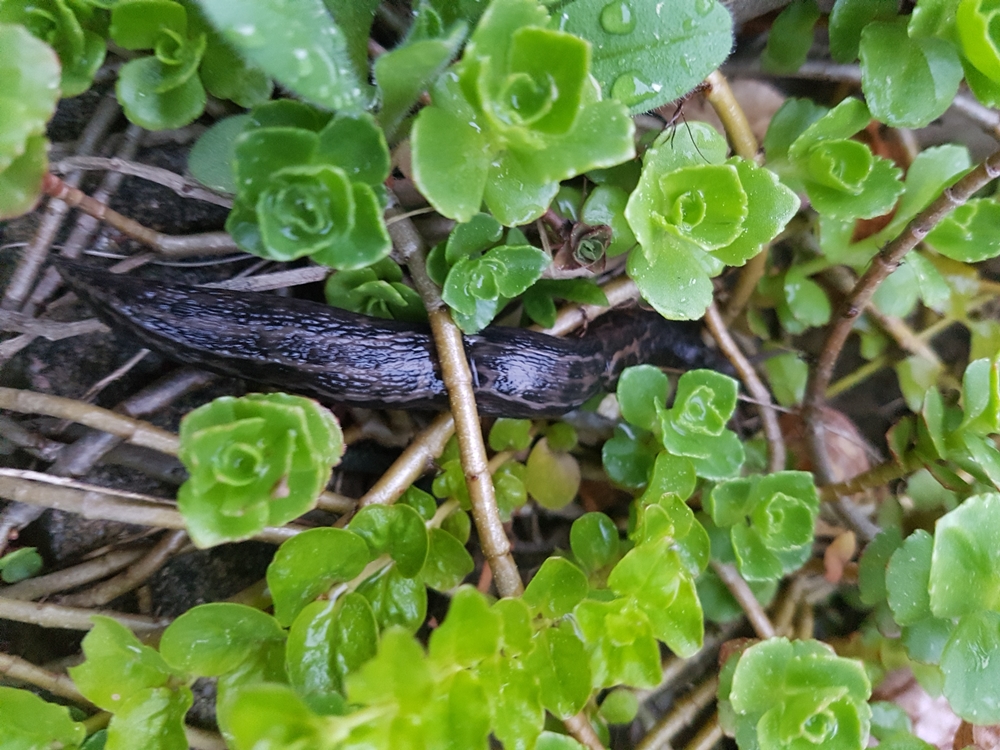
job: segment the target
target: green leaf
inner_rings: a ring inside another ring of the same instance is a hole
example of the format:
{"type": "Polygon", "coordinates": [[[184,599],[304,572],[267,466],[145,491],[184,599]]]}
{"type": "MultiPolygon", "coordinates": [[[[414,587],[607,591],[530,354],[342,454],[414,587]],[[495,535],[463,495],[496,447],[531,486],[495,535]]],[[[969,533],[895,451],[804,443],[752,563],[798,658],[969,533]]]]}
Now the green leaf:
{"type": "Polygon", "coordinates": [[[874,117],[890,126],[916,128],[924,127],[943,113],[951,105],[963,76],[962,67],[957,53],[950,43],[934,37],[914,38],[907,33],[907,18],[900,18],[892,22],[874,22],[867,25],[861,34],[860,53],[863,90],[868,104],[874,117]]]}
{"type": "Polygon", "coordinates": [[[332,16],[346,39],[348,52],[354,72],[363,80],[367,80],[368,60],[368,49],[367,42],[380,0],[324,0],[324,4],[332,16]]]}
{"type": "Polygon", "coordinates": [[[580,220],[591,226],[606,225],[612,228],[612,239],[605,251],[608,257],[615,257],[629,251],[636,243],[635,236],[628,224],[624,213],[630,193],[620,187],[609,184],[595,186],[588,196],[581,209],[580,220]]]}
{"type": "Polygon", "coordinates": [[[389,554],[401,575],[411,578],[419,573],[427,557],[428,543],[428,534],[423,520],[415,510],[405,505],[372,505],[363,508],[355,514],[347,528],[362,538],[368,544],[371,560],[382,554],[389,554]]]}
{"type": "Polygon", "coordinates": [[[322,742],[324,728],[302,699],[287,685],[264,683],[247,686],[235,696],[230,719],[234,747],[238,750],[248,750],[262,743],[272,743],[279,746],[300,742],[318,745],[322,742]]]}
{"type": "Polygon", "coordinates": [[[813,29],[821,14],[815,0],[796,0],[785,7],[773,23],[768,36],[768,42],[760,60],[762,69],[774,73],[794,73],[805,61],[813,40],[813,29]]]}
{"type": "Polygon", "coordinates": [[[399,503],[408,505],[414,509],[424,521],[430,521],[434,516],[437,510],[437,503],[432,495],[422,490],[414,485],[411,485],[398,500],[399,503]]]}
{"type": "Polygon", "coordinates": [[[486,597],[471,586],[462,586],[454,593],[444,622],[432,633],[428,647],[430,659],[448,670],[457,667],[468,668],[496,654],[500,646],[501,616],[491,609],[486,597]]]}
{"type": "Polygon", "coordinates": [[[788,352],[765,359],[764,365],[772,391],[776,399],[781,406],[790,407],[800,403],[804,395],[808,372],[808,365],[796,353],[788,352]]]}
{"type": "Polygon", "coordinates": [[[431,529],[429,533],[429,545],[427,557],[424,567],[420,572],[418,579],[428,587],[441,591],[448,591],[461,583],[474,568],[474,561],[460,540],[444,529],[431,529]]]}
{"type": "Polygon", "coordinates": [[[581,482],[580,466],[576,458],[568,452],[553,449],[547,436],[536,442],[529,455],[526,466],[525,488],[530,496],[543,507],[552,510],[558,510],[568,505],[576,496],[581,482]]]}
{"type": "Polygon", "coordinates": [[[31,692],[0,685],[0,726],[4,726],[4,743],[6,747],[29,750],[45,748],[73,748],[81,744],[87,733],[83,724],[72,721],[68,707],[50,704],[31,692]]]}
{"type": "Polygon", "coordinates": [[[651,365],[640,365],[625,369],[619,379],[616,392],[622,416],[629,423],[647,430],[654,431],[658,425],[658,416],[655,404],[665,405],[670,386],[666,375],[658,368],[651,365]]]}
{"type": "Polygon", "coordinates": [[[15,583],[32,577],[38,574],[45,563],[35,547],[24,547],[0,557],[0,578],[6,583],[15,583]]]}
{"type": "Polygon", "coordinates": [[[1000,231],[996,225],[1000,217],[1000,206],[992,199],[974,199],[958,207],[941,221],[926,237],[926,241],[933,249],[949,258],[965,262],[977,262],[996,257],[1000,252],[1000,231]]]}
{"type": "Polygon", "coordinates": [[[600,716],[610,724],[629,724],[636,718],[639,708],[639,702],[635,692],[622,688],[611,691],[600,704],[600,716]]]}
{"type": "Polygon", "coordinates": [[[378,642],[378,632],[375,616],[366,598],[352,591],[334,601],[316,601],[306,606],[295,619],[289,632],[286,653],[289,680],[301,695],[321,697],[330,692],[343,693],[345,677],[375,656],[378,642]]]}
{"type": "Polygon", "coordinates": [[[344,169],[352,182],[360,182],[372,186],[381,185],[388,177],[390,168],[388,147],[383,133],[369,114],[338,114],[320,131],[316,159],[344,169]]]}
{"type": "Polygon", "coordinates": [[[620,425],[615,428],[614,436],[605,442],[602,448],[602,462],[611,480],[625,487],[638,488],[645,486],[653,468],[655,458],[660,451],[660,447],[649,433],[638,431],[625,425],[620,425]]]}
{"type": "Polygon", "coordinates": [[[899,530],[895,528],[888,528],[879,533],[865,548],[859,561],[858,581],[860,598],[863,603],[869,606],[873,606],[885,600],[887,595],[886,586],[886,572],[889,561],[892,555],[902,544],[902,538],[899,530]]]}
{"type": "Polygon", "coordinates": [[[195,179],[211,189],[234,194],[237,190],[235,169],[236,153],[236,140],[243,131],[250,119],[250,115],[237,115],[220,119],[200,136],[188,156],[188,167],[195,179]]]}
{"type": "Polygon", "coordinates": [[[523,419],[513,419],[501,417],[495,421],[490,430],[488,440],[490,447],[493,451],[513,450],[518,451],[527,449],[531,442],[532,438],[531,432],[532,426],[531,420],[523,419]]]}
{"type": "Polygon", "coordinates": [[[277,621],[286,626],[292,622],[304,606],[329,589],[336,583],[349,581],[358,576],[371,559],[366,541],[353,532],[341,529],[317,528],[303,532],[281,544],[267,571],[267,581],[275,603],[275,614],[277,621]]]}
{"type": "Polygon", "coordinates": [[[934,538],[924,530],[917,530],[905,540],[899,548],[892,554],[885,572],[885,587],[889,605],[893,612],[894,619],[902,626],[913,624],[931,615],[931,605],[928,593],[928,584],[931,571],[931,557],[934,538]]]}
{"type": "Polygon", "coordinates": [[[130,121],[149,130],[159,130],[179,128],[189,124],[203,113],[206,100],[206,92],[198,77],[193,75],[178,84],[171,77],[174,66],[166,65],[156,57],[151,56],[129,61],[121,68],[116,86],[116,95],[126,115],[130,121]]]}
{"type": "Polygon", "coordinates": [[[530,606],[536,609],[545,617],[555,619],[568,614],[587,594],[589,586],[586,577],[580,569],[564,558],[551,557],[547,558],[524,591],[523,600],[530,606]]]}
{"type": "Polygon", "coordinates": [[[176,690],[165,687],[151,687],[140,691],[124,702],[116,712],[109,725],[105,750],[129,750],[138,746],[152,750],[186,750],[188,743],[184,729],[184,717],[194,701],[190,688],[182,687],[176,690]]]}
{"type": "Polygon", "coordinates": [[[538,681],[542,703],[557,718],[566,718],[579,712],[590,697],[592,680],[587,656],[584,645],[576,634],[571,622],[565,621],[558,625],[541,629],[534,634],[532,649],[525,658],[525,665],[538,681]]]}
{"type": "Polygon", "coordinates": [[[954,19],[962,52],[976,69],[992,82],[1000,82],[1000,47],[997,32],[995,27],[996,9],[991,3],[980,0],[965,0],[956,7],[954,19]]]}
{"type": "Polygon", "coordinates": [[[248,606],[222,602],[200,605],[189,610],[173,621],[164,632],[160,644],[160,652],[167,664],[175,669],[205,677],[215,677],[233,671],[259,651],[284,644],[285,634],[274,617],[248,606]]]}
{"type": "Polygon", "coordinates": [[[658,647],[648,618],[636,605],[621,598],[608,602],[585,600],[574,609],[574,617],[589,652],[593,687],[603,687],[621,684],[633,687],[651,687],[659,683],[662,673],[658,647]]]}
{"type": "Polygon", "coordinates": [[[127,0],[113,4],[109,34],[114,42],[125,49],[132,50],[153,49],[163,31],[170,31],[181,34],[186,34],[188,26],[187,13],[183,5],[171,0],[127,0]]]}
{"type": "Polygon", "coordinates": [[[69,673],[81,693],[94,704],[108,711],[116,712],[122,709],[130,699],[142,695],[144,690],[162,687],[182,676],[173,671],[155,650],[140,643],[130,630],[111,618],[95,615],[92,619],[95,627],[85,636],[82,645],[86,660],[78,666],[69,668],[69,673]]]}
{"type": "Polygon", "coordinates": [[[327,302],[332,306],[380,318],[403,320],[410,322],[426,322],[427,316],[423,303],[415,290],[401,283],[402,275],[400,267],[390,258],[384,258],[366,268],[338,272],[328,277],[324,290],[327,302]]]}
{"type": "Polygon", "coordinates": [[[427,612],[427,595],[425,585],[412,578],[405,577],[398,571],[396,566],[388,566],[367,579],[358,586],[357,592],[366,597],[371,605],[380,628],[384,630],[393,626],[401,626],[411,632],[415,632],[423,622],[427,612]]]}
{"type": "Polygon", "coordinates": [[[403,712],[412,713],[421,709],[431,698],[433,685],[429,667],[422,648],[404,628],[392,627],[383,632],[376,657],[365,664],[357,671],[349,674],[346,681],[348,698],[351,702],[374,705],[396,702],[403,712]]]}
{"type": "Polygon", "coordinates": [[[726,59],[732,45],[732,20],[724,8],[713,0],[700,2],[685,0],[672,3],[669,7],[635,1],[577,0],[561,8],[558,20],[559,28],[587,39],[594,47],[593,71],[604,92],[624,103],[633,114],[657,108],[684,95],[726,59]]]}
{"type": "Polygon", "coordinates": [[[351,63],[344,34],[330,16],[322,0],[263,0],[249,9],[224,0],[200,0],[200,5],[214,26],[230,44],[276,80],[306,100],[332,110],[358,110],[364,103],[365,94],[358,75],[351,63]]]}
{"type": "Polygon", "coordinates": [[[858,58],[862,30],[874,20],[892,20],[897,14],[897,3],[893,0],[837,0],[829,16],[830,53],[836,61],[842,63],[850,63],[858,58]]]}
{"type": "Polygon", "coordinates": [[[1000,613],[993,611],[983,611],[963,616],[947,644],[941,658],[941,669],[944,674],[944,694],[954,712],[970,723],[985,725],[996,724],[1000,719],[1000,711],[996,699],[996,687],[1000,678],[1000,662],[992,658],[1000,649],[1000,613]]]}
{"type": "Polygon", "coordinates": [[[931,609],[936,617],[954,617],[985,610],[1000,611],[1000,549],[995,540],[995,530],[1000,527],[1000,494],[974,495],[938,521],[934,537],[929,589],[931,609]]]}
{"type": "Polygon", "coordinates": [[[225,42],[214,31],[208,35],[208,42],[198,71],[205,89],[215,97],[230,100],[242,107],[251,108],[268,100],[273,92],[273,82],[262,70],[240,56],[225,42]]]}
{"type": "MultiPolygon", "coordinates": [[[[47,168],[47,143],[44,137],[46,124],[54,112],[59,96],[59,62],[50,48],[30,35],[23,27],[0,23],[0,78],[8,82],[0,95],[0,111],[5,113],[0,123],[0,219],[10,218],[32,210],[39,196],[42,178],[47,168]]],[[[6,20],[3,13],[0,8],[0,20],[6,20]]]]}
{"type": "Polygon", "coordinates": [[[620,545],[619,532],[613,521],[605,513],[589,512],[574,521],[570,531],[570,544],[574,555],[587,572],[593,572],[604,567],[617,559],[620,545]]]}

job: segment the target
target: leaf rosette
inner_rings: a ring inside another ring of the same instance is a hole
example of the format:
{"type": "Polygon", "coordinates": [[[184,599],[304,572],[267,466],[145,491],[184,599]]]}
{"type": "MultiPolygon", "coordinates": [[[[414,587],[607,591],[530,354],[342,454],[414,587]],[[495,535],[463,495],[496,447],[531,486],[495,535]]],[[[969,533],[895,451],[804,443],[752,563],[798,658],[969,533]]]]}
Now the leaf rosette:
{"type": "Polygon", "coordinates": [[[461,222],[469,221],[484,203],[504,226],[525,224],[541,216],[558,190],[559,182],[595,168],[612,166],[634,156],[634,126],[625,107],[615,100],[602,100],[599,86],[590,75],[591,47],[587,41],[548,27],[549,15],[535,0],[495,0],[484,13],[465,50],[462,60],[440,77],[431,91],[432,105],[420,111],[413,128],[413,171],[417,186],[439,212],[461,222]]]}
{"type": "Polygon", "coordinates": [[[178,508],[185,518],[193,543],[201,547],[247,538],[269,525],[283,525],[313,508],[344,448],[340,427],[331,413],[313,400],[281,393],[220,398],[191,412],[182,420],[180,432],[181,446],[179,456],[191,475],[178,491],[178,508]]]}
{"type": "Polygon", "coordinates": [[[414,322],[426,322],[427,316],[423,303],[415,290],[402,282],[402,270],[395,262],[387,257],[368,267],[349,271],[342,271],[330,276],[325,286],[325,296],[329,305],[376,317],[414,322]]]}
{"type": "Polygon", "coordinates": [[[706,509],[720,528],[730,528],[730,535],[740,572],[746,579],[756,581],[775,580],[799,568],[811,554],[815,524],[819,509],[819,500],[811,473],[796,471],[782,471],[770,475],[736,479],[719,484],[712,491],[706,503],[706,509]]]}
{"type": "Polygon", "coordinates": [[[789,99],[774,116],[764,141],[769,166],[781,176],[781,180],[797,191],[806,193],[815,209],[825,217],[845,220],[876,217],[888,212],[902,192],[901,171],[886,159],[875,156],[867,146],[850,138],[870,124],[871,116],[867,106],[859,100],[848,98],[830,110],[805,100],[789,99]]]}
{"type": "Polygon", "coordinates": [[[625,208],[625,216],[640,245],[629,255],[628,270],[646,299],[664,316],[671,319],[699,319],[713,298],[711,279],[728,266],[739,266],[758,253],[763,244],[773,239],[798,210],[799,200],[772,172],[738,157],[726,159],[726,142],[712,127],[701,123],[692,123],[686,128],[663,133],[645,155],[641,177],[625,208]]]}
{"type": "Polygon", "coordinates": [[[310,255],[317,263],[341,270],[361,269],[383,259],[392,247],[383,219],[384,195],[381,185],[389,173],[389,155],[383,134],[368,114],[339,115],[328,121],[301,104],[297,107],[266,105],[258,109],[235,145],[238,194],[225,227],[243,250],[283,262],[310,255]]]}
{"type": "Polygon", "coordinates": [[[867,745],[871,720],[871,710],[868,701],[872,689],[863,665],[857,661],[837,656],[830,647],[817,641],[790,641],[785,638],[773,638],[750,647],[740,655],[733,670],[732,659],[723,671],[720,681],[720,722],[728,732],[733,733],[741,750],[860,750],[867,745]]]}
{"type": "Polygon", "coordinates": [[[62,67],[60,86],[62,97],[71,97],[82,93],[91,87],[94,75],[105,59],[106,46],[103,35],[107,26],[107,13],[90,3],[77,0],[6,0],[0,4],[0,23],[21,24],[33,35],[55,49],[62,67]]]}

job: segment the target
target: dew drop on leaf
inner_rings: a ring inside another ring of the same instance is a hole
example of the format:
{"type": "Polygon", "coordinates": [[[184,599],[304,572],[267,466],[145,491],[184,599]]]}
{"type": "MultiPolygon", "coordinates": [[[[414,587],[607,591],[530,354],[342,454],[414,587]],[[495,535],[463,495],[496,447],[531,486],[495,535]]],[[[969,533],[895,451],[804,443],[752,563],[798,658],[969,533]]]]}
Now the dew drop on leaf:
{"type": "Polygon", "coordinates": [[[702,16],[706,16],[713,11],[717,4],[715,0],[696,0],[695,7],[697,13],[702,16]]]}
{"type": "Polygon", "coordinates": [[[607,33],[623,35],[631,33],[635,29],[636,23],[635,15],[630,4],[621,0],[614,0],[603,7],[600,17],[600,24],[607,33]]]}
{"type": "Polygon", "coordinates": [[[638,71],[629,71],[619,76],[612,84],[611,93],[613,98],[630,107],[638,104],[643,101],[651,98],[661,90],[663,84],[651,82],[638,71]]]}

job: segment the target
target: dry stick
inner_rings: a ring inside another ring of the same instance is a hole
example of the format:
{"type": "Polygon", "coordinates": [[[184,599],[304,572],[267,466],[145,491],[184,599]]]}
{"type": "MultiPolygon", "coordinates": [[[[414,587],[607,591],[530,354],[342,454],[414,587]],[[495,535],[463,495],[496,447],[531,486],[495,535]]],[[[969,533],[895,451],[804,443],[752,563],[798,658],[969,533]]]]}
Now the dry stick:
{"type": "Polygon", "coordinates": [[[124,216],[50,173],[43,178],[42,189],[45,194],[62,201],[113,227],[129,237],[152,247],[160,254],[168,257],[177,258],[195,255],[217,255],[236,252],[240,249],[227,232],[213,232],[179,236],[160,233],[124,216]]]}
{"type": "Polygon", "coordinates": [[[757,635],[763,639],[773,638],[776,634],[774,626],[744,579],[732,565],[712,560],[711,565],[714,571],[740,605],[757,635]]]}
{"type": "Polygon", "coordinates": [[[838,497],[852,495],[872,489],[883,486],[890,482],[903,477],[918,468],[919,464],[909,465],[892,460],[871,468],[845,481],[820,487],[821,499],[828,502],[834,502],[838,497]]]}
{"type": "MultiPolygon", "coordinates": [[[[0,497],[22,503],[56,509],[89,518],[154,527],[185,530],[184,520],[173,504],[164,499],[131,492],[119,491],[33,471],[0,468],[0,497]]],[[[278,544],[305,530],[304,526],[290,524],[282,527],[266,527],[252,539],[278,544]]]]}
{"type": "Polygon", "coordinates": [[[91,619],[94,615],[101,615],[113,618],[134,632],[138,636],[160,632],[171,621],[168,619],[154,618],[115,611],[87,609],[13,600],[0,597],[0,619],[10,620],[38,625],[42,627],[75,630],[90,630],[94,625],[91,619]]]}
{"type": "MultiPolygon", "coordinates": [[[[92,217],[84,214],[79,217],[73,230],[60,250],[62,256],[68,258],[78,258],[100,227],[100,223],[92,217]]],[[[23,313],[34,315],[56,291],[63,282],[61,277],[55,268],[48,268],[22,308],[23,313]]],[[[131,123],[126,130],[124,140],[117,153],[122,158],[129,159],[134,157],[142,141],[145,130],[131,123]]],[[[115,193],[120,185],[123,175],[114,173],[106,174],[93,197],[104,204],[115,193]]]]}
{"type": "Polygon", "coordinates": [[[51,461],[55,459],[64,444],[27,429],[16,421],[4,415],[0,415],[0,435],[3,439],[24,450],[34,457],[47,461],[51,461]]]}
{"type": "MultiPolygon", "coordinates": [[[[901,234],[881,250],[842,305],[836,318],[831,324],[822,350],[808,380],[803,406],[806,439],[815,473],[821,484],[832,484],[834,477],[825,440],[825,429],[820,412],[835,364],[853,326],[854,320],[867,305],[881,282],[896,269],[906,254],[920,242],[950,212],[967,201],[974,193],[1000,175],[1000,150],[944,192],[927,208],[911,220],[901,234]]],[[[871,541],[878,528],[844,498],[839,498],[834,507],[863,542],[871,541]]]]}
{"type": "Polygon", "coordinates": [[[127,417],[112,411],[67,398],[16,389],[0,387],[0,408],[25,413],[32,413],[67,419],[117,436],[133,444],[150,448],[172,455],[177,455],[179,440],[177,436],[143,421],[127,417]]]}
{"type": "Polygon", "coordinates": [[[486,559],[494,574],[501,597],[519,596],[523,591],[523,584],[510,551],[510,546],[499,515],[492,479],[488,472],[486,455],[473,388],[471,373],[464,349],[462,334],[452,320],[436,286],[427,274],[424,243],[410,220],[400,220],[388,226],[396,252],[409,268],[415,286],[427,309],[434,341],[458,437],[461,462],[470,494],[473,516],[486,559]]]}
{"type": "Polygon", "coordinates": [[[106,332],[111,330],[96,318],[70,322],[62,322],[35,318],[27,314],[6,310],[0,310],[0,330],[21,333],[44,338],[50,341],[56,341],[72,337],[94,333],[106,332]]]}
{"type": "Polygon", "coordinates": [[[685,746],[684,750],[710,750],[716,746],[723,738],[724,734],[718,720],[718,713],[714,712],[691,740],[685,746]]]}
{"type": "Polygon", "coordinates": [[[149,551],[147,547],[113,550],[95,559],[45,575],[28,579],[12,585],[0,588],[0,596],[10,599],[25,600],[33,600],[49,596],[56,593],[81,586],[117,573],[140,558],[149,551]]]}
{"type": "Polygon", "coordinates": [[[123,175],[134,176],[167,187],[181,197],[198,200],[229,208],[233,205],[233,198],[216,192],[169,170],[132,161],[127,157],[118,156],[111,158],[79,156],[63,159],[49,167],[52,172],[58,174],[65,174],[78,170],[105,170],[123,175]]]}
{"type": "Polygon", "coordinates": [[[772,473],[786,469],[786,447],[778,420],[778,413],[771,399],[770,393],[729,333],[714,300],[705,312],[705,321],[720,349],[734,367],[749,392],[757,404],[767,442],[769,458],[768,471],[772,473]]]}
{"type": "Polygon", "coordinates": [[[38,687],[52,694],[90,708],[97,708],[81,694],[72,680],[68,675],[54,673],[16,656],[0,652],[0,674],[3,678],[15,680],[38,687]]]}
{"type": "MultiPolygon", "coordinates": [[[[50,202],[35,236],[25,250],[0,303],[0,309],[13,310],[20,309],[28,295],[47,254],[49,248],[60,228],[70,206],[60,202],[50,202]]],[[[120,113],[119,105],[112,92],[104,97],[84,131],[78,144],[77,151],[78,155],[85,155],[93,152],[98,142],[120,113]]],[[[67,184],[74,187],[79,183],[80,174],[67,177],[67,184]]]]}
{"type": "Polygon", "coordinates": [[[166,532],[160,542],[141,559],[120,574],[85,591],[63,597],[59,603],[69,606],[88,607],[103,606],[125,593],[133,590],[144,582],[159,569],[175,554],[188,544],[188,535],[184,530],[166,532]]]}
{"type": "Polygon", "coordinates": [[[792,621],[796,610],[803,597],[806,583],[805,577],[800,574],[792,579],[773,608],[773,621],[777,635],[788,636],[792,631],[792,621]]]}
{"type": "Polygon", "coordinates": [[[670,741],[679,731],[688,726],[705,707],[715,700],[718,687],[718,677],[713,675],[700,684],[693,690],[675,703],[673,708],[669,714],[664,715],[636,746],[636,750],[663,750],[671,747],[670,741]]]}

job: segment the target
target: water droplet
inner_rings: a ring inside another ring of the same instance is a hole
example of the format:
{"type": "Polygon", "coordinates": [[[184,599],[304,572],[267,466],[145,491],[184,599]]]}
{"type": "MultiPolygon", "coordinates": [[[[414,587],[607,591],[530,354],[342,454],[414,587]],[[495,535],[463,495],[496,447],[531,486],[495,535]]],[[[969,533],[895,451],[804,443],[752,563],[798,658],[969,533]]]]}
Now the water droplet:
{"type": "Polygon", "coordinates": [[[600,22],[605,31],[610,34],[629,34],[634,30],[636,23],[635,15],[630,4],[622,0],[614,0],[603,7],[600,17],[600,22]]]}
{"type": "Polygon", "coordinates": [[[708,15],[717,5],[717,0],[696,0],[695,7],[697,13],[702,16],[708,15]]]}
{"type": "Polygon", "coordinates": [[[611,89],[611,96],[626,105],[631,107],[651,98],[662,88],[662,84],[651,82],[638,71],[629,71],[619,76],[613,83],[611,89]]]}

